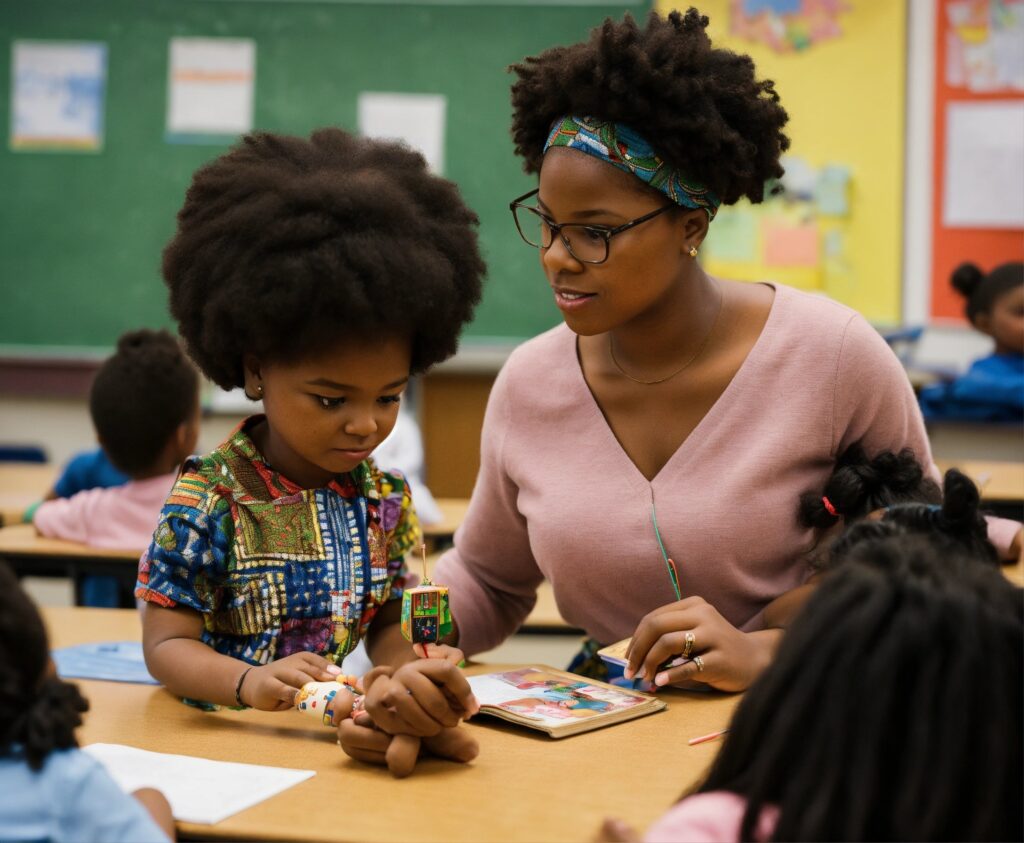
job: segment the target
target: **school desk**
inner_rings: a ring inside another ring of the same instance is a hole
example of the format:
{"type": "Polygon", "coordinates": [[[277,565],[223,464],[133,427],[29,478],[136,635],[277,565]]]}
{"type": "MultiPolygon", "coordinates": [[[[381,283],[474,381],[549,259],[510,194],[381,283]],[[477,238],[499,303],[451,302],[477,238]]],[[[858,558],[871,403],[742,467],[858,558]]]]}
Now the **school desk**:
{"type": "Polygon", "coordinates": [[[436,498],[436,502],[442,514],[442,521],[430,525],[424,524],[423,529],[424,537],[429,552],[441,549],[450,543],[455,532],[464,520],[469,504],[469,500],[464,498],[436,498]]]}
{"type": "Polygon", "coordinates": [[[79,543],[39,536],[32,524],[15,524],[0,529],[0,558],[7,562],[19,576],[66,577],[72,581],[76,603],[81,604],[81,579],[84,574],[113,575],[130,587],[135,583],[138,562],[143,550],[102,550],[79,543]]]}
{"type": "MultiPolygon", "coordinates": [[[[385,770],[351,761],[335,744],[335,733],[297,712],[220,711],[204,712],[186,706],[159,687],[82,680],[81,688],[92,704],[79,735],[81,743],[107,742],[126,744],[145,749],[229,761],[316,770],[312,778],[214,826],[179,825],[181,836],[221,840],[359,841],[569,841],[594,839],[604,815],[618,816],[640,828],[649,825],[703,774],[721,744],[718,740],[690,747],[686,740],[725,728],[739,696],[675,691],[665,693],[668,709],[632,722],[556,741],[490,718],[480,718],[465,725],[480,744],[480,757],[467,766],[427,758],[408,779],[394,780],[385,770]]],[[[53,647],[108,640],[139,640],[140,628],[135,611],[73,608],[44,609],[53,647]]],[[[474,666],[472,672],[487,672],[499,666],[474,666]]]]}
{"type": "Polygon", "coordinates": [[[1020,520],[1024,514],[1024,463],[976,460],[935,460],[942,474],[951,467],[956,467],[973,480],[979,487],[984,508],[1000,516],[1020,520]]]}
{"type": "Polygon", "coordinates": [[[52,488],[57,476],[54,465],[34,463],[10,462],[0,464],[0,526],[19,523],[26,509],[39,500],[52,488]]]}

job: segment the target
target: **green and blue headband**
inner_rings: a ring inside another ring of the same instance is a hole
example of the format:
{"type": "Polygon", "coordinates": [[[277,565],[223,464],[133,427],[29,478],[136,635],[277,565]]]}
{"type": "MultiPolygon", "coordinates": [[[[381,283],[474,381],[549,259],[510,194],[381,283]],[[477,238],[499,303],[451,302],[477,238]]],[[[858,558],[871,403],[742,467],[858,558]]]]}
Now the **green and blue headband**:
{"type": "Polygon", "coordinates": [[[687,178],[660,158],[648,142],[624,124],[585,117],[565,116],[555,122],[544,148],[545,152],[552,147],[564,147],[581,151],[605,161],[620,169],[630,173],[661,192],[678,205],[692,209],[703,209],[712,221],[722,201],[706,187],[687,178]]]}

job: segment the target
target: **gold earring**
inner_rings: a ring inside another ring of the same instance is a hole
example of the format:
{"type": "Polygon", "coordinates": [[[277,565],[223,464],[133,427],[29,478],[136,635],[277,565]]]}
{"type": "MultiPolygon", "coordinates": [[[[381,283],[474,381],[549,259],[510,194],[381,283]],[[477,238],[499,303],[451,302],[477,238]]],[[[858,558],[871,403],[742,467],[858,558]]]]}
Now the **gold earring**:
{"type": "Polygon", "coordinates": [[[691,258],[697,258],[698,250],[696,246],[691,246],[688,253],[691,258]]]}
{"type": "Polygon", "coordinates": [[[257,385],[257,389],[258,395],[262,398],[264,390],[264,389],[261,383],[260,385],[257,385]]]}

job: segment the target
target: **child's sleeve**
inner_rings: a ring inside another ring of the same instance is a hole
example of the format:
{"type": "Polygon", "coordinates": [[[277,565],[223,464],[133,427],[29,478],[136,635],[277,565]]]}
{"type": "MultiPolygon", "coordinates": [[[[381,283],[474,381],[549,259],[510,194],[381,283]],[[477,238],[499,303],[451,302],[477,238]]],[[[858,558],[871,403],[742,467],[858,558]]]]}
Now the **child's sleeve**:
{"type": "Polygon", "coordinates": [[[382,474],[381,489],[382,498],[381,513],[388,542],[388,577],[390,581],[389,600],[400,599],[405,591],[408,572],[405,557],[409,551],[420,546],[423,541],[423,534],[411,496],[410,486],[405,477],[395,470],[382,474]]]}
{"type": "Polygon", "coordinates": [[[184,606],[205,614],[217,610],[218,592],[217,584],[224,569],[232,534],[230,510],[226,502],[221,499],[212,500],[201,476],[193,473],[183,473],[179,478],[161,512],[152,542],[140,561],[139,572],[135,593],[137,598],[168,608],[184,606]]]}
{"type": "Polygon", "coordinates": [[[82,543],[89,543],[90,531],[89,504],[96,494],[104,490],[88,490],[80,492],[68,498],[61,497],[40,503],[35,509],[32,515],[32,522],[39,534],[51,538],[55,538],[82,543]]]}

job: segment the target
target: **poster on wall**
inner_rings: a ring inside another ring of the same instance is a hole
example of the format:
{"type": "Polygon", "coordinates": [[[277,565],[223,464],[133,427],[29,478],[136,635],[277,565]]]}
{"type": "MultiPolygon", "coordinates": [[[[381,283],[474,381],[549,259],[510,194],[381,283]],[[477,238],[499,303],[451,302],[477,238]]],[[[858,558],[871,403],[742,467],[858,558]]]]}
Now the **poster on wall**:
{"type": "Polygon", "coordinates": [[[943,224],[948,227],[965,228],[1024,228],[1024,100],[951,102],[947,108],[946,143],[943,207],[943,224]]]}
{"type": "Polygon", "coordinates": [[[17,151],[54,150],[99,152],[103,147],[107,52],[106,43],[91,42],[29,41],[14,41],[12,52],[12,101],[10,147],[17,151]]]}
{"type": "Polygon", "coordinates": [[[841,36],[840,14],[850,11],[850,4],[844,0],[731,0],[730,33],[751,42],[765,45],[780,53],[802,51],[819,42],[841,36]]]}
{"type": "Polygon", "coordinates": [[[256,43],[249,39],[227,38],[171,38],[170,49],[166,137],[168,141],[180,143],[222,143],[252,129],[253,123],[256,43]]]}
{"type": "Polygon", "coordinates": [[[444,171],[444,145],[447,99],[444,95],[397,93],[380,93],[367,92],[359,94],[357,110],[359,131],[363,136],[403,141],[423,154],[431,171],[440,176],[444,171]]]}
{"type": "Polygon", "coordinates": [[[946,84],[952,87],[964,88],[975,92],[1024,91],[1024,0],[956,0],[946,5],[947,20],[946,39],[946,84]]]}

